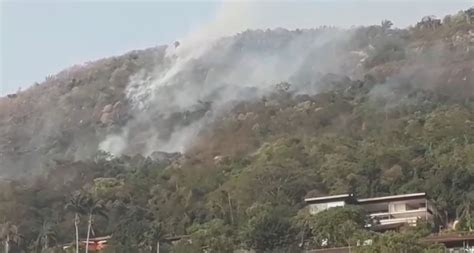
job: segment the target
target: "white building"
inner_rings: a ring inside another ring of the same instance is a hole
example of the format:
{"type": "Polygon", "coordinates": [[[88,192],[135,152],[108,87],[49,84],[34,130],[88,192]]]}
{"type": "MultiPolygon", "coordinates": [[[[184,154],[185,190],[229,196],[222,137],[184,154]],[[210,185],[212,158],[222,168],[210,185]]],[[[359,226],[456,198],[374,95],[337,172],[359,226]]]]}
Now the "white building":
{"type": "Polygon", "coordinates": [[[428,201],[426,193],[414,193],[410,194],[396,195],[381,197],[356,199],[353,194],[347,194],[310,198],[306,198],[305,201],[308,205],[311,214],[315,214],[321,211],[334,207],[338,207],[348,205],[356,205],[362,207],[375,223],[373,230],[385,230],[396,229],[404,225],[416,225],[417,221],[422,220],[428,220],[432,219],[434,210],[430,202],[428,201]]]}

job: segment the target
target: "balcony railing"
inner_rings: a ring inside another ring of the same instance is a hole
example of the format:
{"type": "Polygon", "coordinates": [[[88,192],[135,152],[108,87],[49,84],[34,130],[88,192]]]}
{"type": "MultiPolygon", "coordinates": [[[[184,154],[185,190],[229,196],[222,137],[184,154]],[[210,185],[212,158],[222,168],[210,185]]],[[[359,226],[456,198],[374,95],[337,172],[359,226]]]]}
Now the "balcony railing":
{"type": "Polygon", "coordinates": [[[384,219],[408,218],[413,217],[427,217],[431,216],[431,214],[427,208],[420,208],[418,209],[410,210],[394,212],[389,212],[371,213],[369,214],[371,218],[384,219]]]}

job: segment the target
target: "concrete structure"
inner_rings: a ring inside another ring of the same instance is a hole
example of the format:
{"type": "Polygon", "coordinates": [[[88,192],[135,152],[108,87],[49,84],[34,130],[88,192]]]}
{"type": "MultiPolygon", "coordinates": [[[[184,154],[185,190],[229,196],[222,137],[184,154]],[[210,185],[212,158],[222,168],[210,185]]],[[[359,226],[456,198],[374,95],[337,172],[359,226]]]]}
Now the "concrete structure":
{"type": "Polygon", "coordinates": [[[348,204],[355,204],[358,202],[357,201],[352,194],[343,194],[339,195],[336,195],[320,197],[310,198],[306,198],[305,201],[308,204],[309,210],[311,214],[315,214],[324,210],[326,210],[333,207],[339,207],[344,206],[348,204]]]}
{"type": "MultiPolygon", "coordinates": [[[[89,252],[99,252],[103,250],[108,247],[108,241],[113,237],[109,236],[102,236],[104,237],[99,237],[89,238],[88,249],[89,252]]],[[[74,244],[76,243],[72,242],[67,244],[62,245],[62,249],[65,250],[71,249],[75,247],[74,244]]],[[[85,248],[87,244],[87,240],[85,238],[79,240],[79,245],[81,248],[85,248]]]]}
{"type": "Polygon", "coordinates": [[[305,201],[308,205],[309,210],[311,214],[315,214],[333,207],[339,207],[347,205],[356,205],[362,207],[374,222],[373,230],[379,231],[392,230],[404,225],[416,225],[418,220],[432,220],[434,210],[425,193],[413,193],[407,194],[370,198],[356,198],[351,194],[345,194],[312,198],[306,198],[305,201]]]}
{"type": "Polygon", "coordinates": [[[374,198],[358,199],[358,204],[363,207],[368,214],[376,223],[374,230],[384,230],[395,229],[403,225],[416,225],[418,220],[432,220],[434,210],[431,203],[429,202],[425,193],[414,193],[410,194],[398,195],[374,198]]]}
{"type": "Polygon", "coordinates": [[[321,249],[317,249],[306,251],[306,253],[351,253],[351,248],[349,247],[340,247],[338,248],[333,248],[321,249]]]}
{"type": "Polygon", "coordinates": [[[442,244],[446,247],[445,253],[474,253],[474,234],[454,234],[444,234],[432,235],[428,237],[423,240],[425,243],[442,244]]]}

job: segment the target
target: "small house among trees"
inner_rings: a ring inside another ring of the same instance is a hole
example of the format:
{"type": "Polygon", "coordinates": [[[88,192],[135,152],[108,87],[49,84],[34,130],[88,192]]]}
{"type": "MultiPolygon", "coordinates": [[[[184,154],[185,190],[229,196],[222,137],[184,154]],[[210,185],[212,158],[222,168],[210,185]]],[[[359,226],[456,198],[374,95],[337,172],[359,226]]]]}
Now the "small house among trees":
{"type": "Polygon", "coordinates": [[[434,209],[427,197],[426,193],[412,193],[410,194],[394,195],[390,196],[370,198],[357,198],[352,194],[344,194],[340,195],[311,198],[306,198],[305,201],[308,205],[310,214],[314,214],[333,207],[339,207],[347,205],[355,205],[362,208],[374,223],[366,225],[377,231],[395,230],[402,226],[407,225],[413,226],[420,220],[428,221],[432,219],[434,213],[434,209]]]}

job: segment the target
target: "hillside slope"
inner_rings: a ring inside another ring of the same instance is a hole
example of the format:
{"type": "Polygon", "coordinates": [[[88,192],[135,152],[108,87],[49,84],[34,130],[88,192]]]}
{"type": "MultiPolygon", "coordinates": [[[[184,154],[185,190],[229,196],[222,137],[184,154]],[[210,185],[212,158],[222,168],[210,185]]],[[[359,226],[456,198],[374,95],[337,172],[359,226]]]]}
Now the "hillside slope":
{"type": "Polygon", "coordinates": [[[258,252],[298,252],[317,247],[324,247],[320,241],[330,235],[326,246],[339,247],[356,244],[359,239],[373,238],[374,245],[359,252],[445,252],[439,248],[423,244],[419,239],[439,227],[458,219],[458,230],[469,233],[474,222],[474,27],[462,12],[444,19],[441,25],[429,19],[408,30],[391,29],[389,23],[345,31],[336,29],[248,31],[207,43],[196,41],[138,51],[68,69],[17,95],[0,99],[0,183],[0,225],[22,240],[11,240],[12,252],[39,252],[43,247],[62,252],[61,244],[73,241],[75,214],[80,214],[79,237],[87,236],[87,223],[83,205],[96,211],[91,223],[97,235],[112,235],[109,252],[156,252],[157,241],[163,242],[162,252],[232,252],[237,249],[254,249],[258,252]],[[402,230],[400,234],[379,234],[364,228],[363,214],[349,208],[321,218],[305,215],[303,197],[352,192],[358,196],[367,197],[426,191],[437,210],[432,226],[402,230]],[[183,234],[192,238],[172,245],[167,240],[183,234]]]}
{"type": "Polygon", "coordinates": [[[54,159],[80,160],[93,157],[99,149],[116,155],[135,154],[149,155],[156,151],[181,152],[189,148],[200,133],[219,116],[241,101],[253,100],[271,93],[274,85],[280,82],[291,82],[291,92],[311,95],[333,87],[324,80],[331,73],[355,80],[363,80],[367,73],[373,79],[379,93],[387,93],[383,89],[394,89],[410,79],[410,85],[426,90],[443,90],[443,95],[461,100],[472,97],[472,43],[474,32],[470,25],[455,19],[434,30],[420,27],[409,30],[393,30],[388,27],[376,26],[354,29],[347,31],[329,28],[290,31],[283,29],[260,31],[249,31],[230,37],[208,42],[183,42],[179,47],[165,46],[132,52],[122,56],[110,58],[72,67],[10,98],[0,98],[0,170],[3,174],[18,175],[42,170],[54,159]]]}

